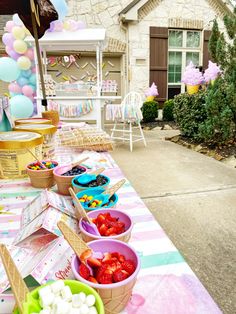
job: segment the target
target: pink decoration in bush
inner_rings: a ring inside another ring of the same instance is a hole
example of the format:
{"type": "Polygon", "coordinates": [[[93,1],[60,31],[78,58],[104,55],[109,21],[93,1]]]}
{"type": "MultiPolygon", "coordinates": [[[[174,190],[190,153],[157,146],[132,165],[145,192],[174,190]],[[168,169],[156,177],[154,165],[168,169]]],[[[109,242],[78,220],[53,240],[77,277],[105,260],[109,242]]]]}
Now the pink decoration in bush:
{"type": "Polygon", "coordinates": [[[209,59],[208,67],[205,72],[204,75],[205,80],[208,84],[211,80],[214,80],[220,75],[221,71],[219,66],[216,65],[218,64],[211,62],[209,59]]]}
{"type": "Polygon", "coordinates": [[[151,86],[151,88],[150,86],[146,92],[145,91],[145,96],[157,96],[159,95],[157,87],[155,83],[153,82],[151,86]]]}
{"type": "Polygon", "coordinates": [[[200,69],[196,68],[192,62],[191,60],[189,64],[186,68],[181,81],[187,85],[193,85],[191,86],[198,85],[199,85],[203,83],[204,82],[204,78],[202,74],[199,70],[200,69]]]}

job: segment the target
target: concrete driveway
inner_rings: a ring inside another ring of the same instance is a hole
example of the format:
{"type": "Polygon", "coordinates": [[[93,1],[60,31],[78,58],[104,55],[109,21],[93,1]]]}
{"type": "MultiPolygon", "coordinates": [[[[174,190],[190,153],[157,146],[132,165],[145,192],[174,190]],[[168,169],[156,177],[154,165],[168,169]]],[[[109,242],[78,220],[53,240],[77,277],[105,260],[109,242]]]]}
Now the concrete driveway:
{"type": "Polygon", "coordinates": [[[224,313],[232,314],[236,312],[236,170],[213,159],[200,154],[173,143],[164,140],[165,136],[175,135],[179,131],[171,130],[166,131],[158,130],[145,131],[145,135],[148,145],[145,149],[141,142],[134,145],[132,154],[129,150],[128,144],[117,145],[112,155],[122,170],[158,221],[212,296],[224,313]]]}

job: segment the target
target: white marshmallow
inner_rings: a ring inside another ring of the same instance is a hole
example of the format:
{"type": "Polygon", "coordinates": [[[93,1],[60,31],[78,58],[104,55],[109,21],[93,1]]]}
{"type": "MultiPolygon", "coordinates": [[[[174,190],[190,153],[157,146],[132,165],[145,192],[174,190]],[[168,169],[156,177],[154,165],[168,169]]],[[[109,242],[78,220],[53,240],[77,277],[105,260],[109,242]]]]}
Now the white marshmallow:
{"type": "Polygon", "coordinates": [[[37,293],[39,293],[39,297],[40,297],[50,294],[52,292],[51,289],[50,285],[44,287],[38,290],[40,291],[37,293]]]}
{"type": "Polygon", "coordinates": [[[81,314],[80,309],[78,308],[72,308],[70,312],[70,314],[81,314]]]}
{"type": "Polygon", "coordinates": [[[81,298],[82,303],[85,303],[86,299],[86,294],[84,292],[80,292],[79,294],[80,300],[81,298]]]}
{"type": "Polygon", "coordinates": [[[90,307],[94,305],[96,301],[95,296],[91,294],[89,295],[87,295],[86,300],[86,304],[90,307]]]}
{"type": "Polygon", "coordinates": [[[71,309],[71,304],[66,301],[63,300],[59,302],[53,306],[53,310],[55,314],[69,314],[71,309]]]}
{"type": "Polygon", "coordinates": [[[76,308],[78,308],[82,306],[83,304],[83,303],[81,299],[79,294],[76,294],[72,295],[72,306],[76,308]]]}
{"type": "Polygon", "coordinates": [[[63,280],[59,280],[54,282],[50,285],[51,287],[51,289],[54,294],[56,294],[60,292],[63,288],[65,285],[63,280]]]}
{"type": "Polygon", "coordinates": [[[39,314],[51,314],[51,310],[49,309],[45,309],[41,310],[39,314]]]}
{"type": "Polygon", "coordinates": [[[55,296],[54,300],[52,304],[53,306],[57,304],[62,301],[63,301],[62,297],[60,296],[55,296]]]}
{"type": "Polygon", "coordinates": [[[83,304],[80,308],[80,313],[83,314],[88,314],[89,312],[89,307],[85,304],[83,304]]]}
{"type": "Polygon", "coordinates": [[[63,299],[67,301],[71,301],[72,297],[72,293],[69,286],[64,286],[61,290],[61,295],[63,299]]]}
{"type": "Polygon", "coordinates": [[[40,305],[44,308],[48,307],[49,306],[53,303],[55,297],[53,293],[51,292],[46,295],[42,294],[44,295],[40,296],[40,305]]]}
{"type": "Polygon", "coordinates": [[[98,314],[97,310],[95,306],[93,306],[89,308],[89,313],[87,314],[98,314]]]}

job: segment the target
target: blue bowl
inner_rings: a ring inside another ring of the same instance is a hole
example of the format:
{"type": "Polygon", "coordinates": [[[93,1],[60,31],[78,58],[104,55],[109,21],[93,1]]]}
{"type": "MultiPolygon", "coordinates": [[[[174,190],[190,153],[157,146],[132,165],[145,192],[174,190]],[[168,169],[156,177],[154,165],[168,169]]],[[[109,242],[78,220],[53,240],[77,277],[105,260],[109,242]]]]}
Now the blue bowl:
{"type": "MultiPolygon", "coordinates": [[[[77,179],[78,178],[83,176],[83,173],[82,175],[74,177],[72,180],[72,186],[75,192],[76,193],[77,193],[83,190],[91,189],[98,188],[96,187],[85,187],[75,182],[77,179]]],[[[104,188],[108,186],[110,183],[110,178],[102,174],[99,175],[103,176],[107,181],[107,183],[103,185],[97,187],[104,187],[104,188]]]]}
{"type": "MultiPolygon", "coordinates": [[[[76,195],[78,199],[83,197],[83,195],[93,196],[96,195],[100,194],[105,191],[105,188],[101,187],[94,187],[96,188],[91,188],[83,190],[77,193],[76,195]]],[[[106,206],[105,206],[94,208],[89,207],[82,203],[81,204],[85,210],[90,211],[103,208],[111,208],[115,206],[118,201],[118,195],[115,193],[111,198],[112,202],[111,202],[106,206]]]]}

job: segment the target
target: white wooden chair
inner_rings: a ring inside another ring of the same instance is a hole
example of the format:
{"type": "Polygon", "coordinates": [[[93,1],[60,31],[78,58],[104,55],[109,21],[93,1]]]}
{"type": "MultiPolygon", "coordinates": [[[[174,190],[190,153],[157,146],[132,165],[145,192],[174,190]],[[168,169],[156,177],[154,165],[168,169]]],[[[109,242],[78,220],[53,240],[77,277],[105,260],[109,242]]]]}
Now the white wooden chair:
{"type": "Polygon", "coordinates": [[[141,127],[140,122],[143,118],[142,114],[141,109],[143,103],[142,98],[140,94],[136,92],[131,92],[126,95],[124,99],[120,105],[107,105],[106,112],[107,120],[112,119],[111,120],[115,121],[113,128],[111,130],[111,138],[115,140],[129,141],[130,145],[130,150],[132,153],[133,147],[133,143],[138,141],[142,141],[146,147],[146,141],[144,137],[143,131],[141,127]],[[134,128],[139,129],[140,135],[132,133],[134,128]],[[122,125],[122,128],[119,128],[119,125],[122,125]]]}

